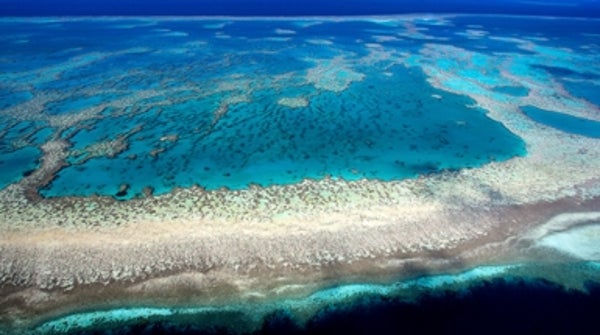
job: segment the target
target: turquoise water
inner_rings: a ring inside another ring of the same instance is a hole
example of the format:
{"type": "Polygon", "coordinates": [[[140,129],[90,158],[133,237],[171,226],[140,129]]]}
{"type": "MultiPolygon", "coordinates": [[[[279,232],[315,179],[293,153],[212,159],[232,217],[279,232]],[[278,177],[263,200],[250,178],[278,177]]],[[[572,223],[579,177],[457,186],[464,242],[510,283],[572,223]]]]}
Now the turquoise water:
{"type": "MultiPolygon", "coordinates": [[[[385,34],[393,35],[404,28],[368,20],[312,22],[304,20],[246,21],[192,20],[78,20],[30,25],[7,21],[0,24],[13,32],[1,42],[8,46],[5,58],[21,60],[16,67],[3,64],[3,95],[14,97],[5,101],[4,118],[9,120],[36,97],[42,100],[40,110],[29,117],[52,126],[55,136],[71,144],[67,165],[40,192],[44,197],[106,195],[128,200],[149,193],[162,194],[175,188],[196,185],[209,189],[242,189],[254,184],[262,186],[297,183],[306,178],[319,179],[326,178],[396,180],[445,171],[475,167],[525,154],[525,144],[502,125],[486,116],[486,111],[472,106],[475,102],[464,96],[435,89],[419,67],[400,64],[373,55],[372,43],[385,34]],[[70,117],[77,118],[78,122],[68,122],[70,117]],[[18,37],[28,35],[26,43],[18,37]]],[[[397,52],[415,52],[422,46],[423,40],[391,40],[388,47],[397,52]]],[[[507,94],[523,94],[518,88],[499,88],[507,94]]],[[[3,185],[16,181],[14,174],[3,178],[3,185]]],[[[24,165],[15,171],[22,174],[32,167],[24,165]]]]}
{"type": "Polygon", "coordinates": [[[0,188],[3,188],[19,180],[25,175],[29,174],[39,165],[37,162],[41,155],[40,151],[38,149],[30,147],[15,149],[17,150],[12,149],[0,153],[0,174],[1,178],[0,184],[0,188]]]}
{"type": "Polygon", "coordinates": [[[535,121],[565,132],[594,138],[600,138],[600,122],[590,120],[576,117],[556,112],[549,111],[530,106],[526,106],[521,109],[524,113],[535,121]]]}
{"type": "Polygon", "coordinates": [[[49,139],[53,131],[39,122],[10,122],[8,126],[0,130],[0,189],[5,187],[22,179],[24,175],[32,173],[39,165],[42,154],[39,147],[49,139]]]}
{"type": "Polygon", "coordinates": [[[391,71],[392,77],[370,74],[370,79],[353,84],[342,93],[324,92],[312,99],[309,107],[291,108],[276,104],[280,96],[298,96],[312,94],[306,87],[284,89],[278,96],[267,90],[254,94],[260,103],[243,103],[231,108],[216,124],[212,124],[214,109],[218,108],[219,97],[187,101],[133,116],[110,117],[94,123],[92,129],[79,131],[72,139],[76,149],[111,136],[115,129],[129,130],[134,125],[143,124],[144,128],[130,138],[128,150],[113,158],[96,158],[64,169],[48,190],[42,192],[45,196],[103,194],[114,195],[122,182],[130,185],[129,197],[141,194],[144,187],[152,186],[157,194],[168,192],[176,186],[187,187],[197,184],[208,189],[221,188],[240,189],[252,184],[267,185],[296,183],[305,178],[319,179],[328,176],[353,180],[364,178],[391,180],[412,177],[422,174],[482,165],[491,160],[502,160],[525,153],[523,143],[499,124],[486,117],[484,111],[465,107],[474,103],[466,98],[436,90],[429,86],[420,70],[396,66],[391,71]],[[180,136],[177,141],[160,141],[161,137],[173,134],[180,136]],[[155,156],[149,153],[157,148],[166,150],[155,156]],[[91,180],[86,176],[92,172],[96,177],[91,180]],[[440,95],[441,99],[430,98],[434,94],[440,95]],[[377,87],[390,87],[382,92],[377,87]]]}
{"type": "MultiPolygon", "coordinates": [[[[509,101],[528,96],[530,89],[506,78],[497,64],[521,77],[560,81],[572,95],[598,104],[597,83],[600,73],[594,61],[597,21],[553,20],[552,41],[518,18],[455,17],[449,22],[435,19],[402,21],[367,19],[347,20],[293,20],[107,19],[30,21],[8,20],[0,21],[2,57],[0,64],[0,120],[5,128],[0,153],[11,170],[0,173],[0,187],[17,181],[35,167],[40,156],[31,151],[52,138],[61,138],[71,145],[66,164],[40,192],[44,197],[106,195],[125,200],[151,193],[160,195],[175,188],[196,185],[209,189],[241,189],[253,185],[292,184],[307,178],[326,178],[396,180],[445,171],[476,167],[526,154],[525,143],[499,123],[491,119],[468,98],[434,88],[422,68],[431,65],[438,71],[459,71],[462,79],[443,83],[458,92],[488,93],[482,88],[487,86],[497,99],[509,101]],[[467,62],[456,57],[428,56],[422,52],[433,45],[440,49],[448,45],[474,52],[467,62]],[[35,123],[44,135],[32,135],[33,129],[23,130],[18,120],[35,123]],[[28,146],[27,160],[17,150],[28,146]],[[524,42],[538,44],[531,48],[523,48],[524,42]],[[566,48],[579,52],[570,58],[566,48]],[[418,30],[406,32],[412,25],[418,30]]],[[[590,136],[590,123],[576,122],[572,125],[590,136]]]]}

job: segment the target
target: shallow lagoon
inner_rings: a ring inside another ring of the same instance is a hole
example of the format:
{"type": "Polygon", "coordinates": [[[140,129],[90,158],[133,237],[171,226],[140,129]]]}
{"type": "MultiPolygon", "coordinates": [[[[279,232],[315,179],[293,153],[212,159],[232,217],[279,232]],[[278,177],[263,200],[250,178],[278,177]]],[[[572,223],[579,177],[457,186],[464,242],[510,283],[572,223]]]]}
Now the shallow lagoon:
{"type": "Polygon", "coordinates": [[[213,124],[214,98],[195,100],[152,110],[134,117],[124,115],[116,120],[110,117],[95,123],[89,131],[83,130],[73,137],[74,149],[82,148],[96,141],[110,137],[115,128],[126,130],[141,124],[143,129],[129,138],[129,148],[115,157],[92,159],[63,170],[49,188],[41,193],[46,196],[87,195],[93,194],[114,195],[120,184],[130,184],[128,197],[141,196],[143,187],[152,187],[158,195],[169,191],[174,187],[189,187],[194,184],[209,189],[227,188],[240,189],[252,184],[263,186],[296,183],[306,178],[320,179],[326,176],[355,180],[363,178],[390,180],[467,167],[475,167],[493,160],[503,160],[525,152],[523,143],[499,124],[485,117],[485,112],[468,107],[473,101],[430,88],[420,71],[400,67],[390,69],[391,78],[382,75],[354,84],[342,93],[324,92],[310,99],[310,106],[292,107],[278,105],[278,100],[285,96],[308,97],[318,94],[307,89],[296,90],[287,88],[279,95],[266,91],[246,102],[228,108],[227,113],[213,124]],[[97,179],[82,181],[91,170],[97,179]],[[152,151],[159,149],[160,153],[152,156],[152,151]],[[384,92],[379,87],[389,87],[384,92]],[[174,120],[190,120],[181,123],[174,120]]]}
{"type": "MultiPolygon", "coordinates": [[[[33,35],[29,43],[39,43],[55,50],[52,61],[62,64],[48,70],[60,72],[61,80],[38,80],[32,95],[51,92],[57,96],[46,103],[38,118],[50,123],[52,119],[91,111],[95,114],[66,130],[57,129],[55,135],[68,140],[73,145],[68,163],[40,193],[45,197],[104,195],[125,199],[141,196],[145,193],[164,194],[176,187],[200,186],[207,189],[241,189],[253,184],[264,186],[297,183],[306,178],[317,179],[325,178],[395,180],[448,170],[472,167],[525,154],[525,144],[499,123],[492,120],[468,98],[433,88],[420,69],[379,59],[373,44],[384,37],[375,34],[394,34],[396,28],[369,21],[329,22],[303,26],[303,21],[235,21],[231,22],[182,20],[132,22],[129,30],[123,22],[105,21],[68,21],[42,30],[36,25],[19,33],[33,35]],[[118,108],[110,107],[111,102],[145,93],[152,96],[135,98],[133,104],[118,108]],[[108,151],[102,144],[117,146],[114,139],[123,139],[118,150],[108,151]],[[48,42],[56,35],[55,29],[60,29],[64,40],[48,42]]],[[[41,66],[38,49],[22,48],[19,56],[29,62],[32,69],[41,66]]],[[[401,52],[417,47],[416,41],[391,41],[392,49],[401,52]]],[[[31,79],[26,76],[16,80],[23,83],[31,79]]]]}

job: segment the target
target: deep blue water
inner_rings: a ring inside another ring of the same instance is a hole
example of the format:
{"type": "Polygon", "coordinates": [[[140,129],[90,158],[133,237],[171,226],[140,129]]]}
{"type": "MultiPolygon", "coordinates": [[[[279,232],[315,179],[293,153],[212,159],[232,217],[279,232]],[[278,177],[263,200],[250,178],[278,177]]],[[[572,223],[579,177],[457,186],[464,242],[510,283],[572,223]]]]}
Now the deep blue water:
{"type": "Polygon", "coordinates": [[[565,81],[563,84],[569,91],[576,92],[578,96],[591,102],[596,105],[600,105],[600,94],[598,94],[600,91],[600,85],[590,85],[589,82],[581,81],[565,81]]]}
{"type": "Polygon", "coordinates": [[[44,1],[34,0],[0,0],[0,15],[34,15],[38,16],[49,15],[236,15],[240,16],[257,15],[360,15],[414,13],[491,13],[568,16],[598,17],[600,13],[600,4],[593,0],[554,0],[536,1],[502,0],[479,1],[475,0],[449,0],[445,1],[433,0],[346,0],[341,6],[338,1],[328,0],[205,0],[173,0],[168,2],[159,0],[96,0],[89,1],[65,0],[44,1]]]}
{"type": "Polygon", "coordinates": [[[556,112],[549,111],[530,106],[526,106],[522,108],[524,113],[535,121],[562,131],[583,136],[595,138],[600,138],[600,122],[580,118],[556,112]]]}
{"type": "MultiPolygon", "coordinates": [[[[457,291],[453,290],[426,291],[415,299],[408,299],[397,297],[385,297],[374,294],[368,294],[350,303],[325,305],[302,324],[286,309],[275,310],[262,318],[262,325],[251,334],[446,334],[597,334],[597,312],[600,308],[600,283],[588,281],[586,292],[565,289],[560,285],[541,279],[525,279],[517,277],[509,277],[475,282],[457,291]]],[[[242,329],[253,316],[230,312],[199,316],[176,316],[152,321],[146,320],[123,324],[105,324],[71,334],[234,334],[247,333],[242,329]]]]}
{"type": "MultiPolygon", "coordinates": [[[[316,334],[396,334],[400,331],[413,334],[551,334],[594,334],[596,329],[595,315],[594,311],[600,309],[600,285],[590,283],[589,293],[569,291],[558,285],[541,280],[526,280],[510,278],[480,282],[458,291],[429,292],[415,301],[409,302],[400,299],[364,298],[352,305],[332,310],[326,309],[313,318],[307,325],[306,332],[316,334]]],[[[266,322],[263,332],[268,333],[272,328],[277,333],[286,333],[279,330],[290,327],[285,324],[279,329],[282,319],[273,318],[277,321],[266,322]]]]}

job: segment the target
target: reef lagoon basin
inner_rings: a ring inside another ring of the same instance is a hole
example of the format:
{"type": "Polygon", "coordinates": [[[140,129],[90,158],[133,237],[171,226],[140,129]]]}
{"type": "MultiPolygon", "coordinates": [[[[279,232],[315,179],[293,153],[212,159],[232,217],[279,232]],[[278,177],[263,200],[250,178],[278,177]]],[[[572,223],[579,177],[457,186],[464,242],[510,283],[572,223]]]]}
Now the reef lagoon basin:
{"type": "Polygon", "coordinates": [[[0,334],[141,333],[359,333],[368,320],[380,322],[376,333],[393,333],[402,323],[407,330],[419,327],[415,309],[427,314],[452,309],[456,312],[419,331],[474,331],[463,323],[470,308],[481,310],[480,325],[488,323],[499,298],[512,310],[496,317],[512,320],[526,308],[537,309],[524,295],[548,302],[521,329],[508,322],[497,331],[517,333],[560,328],[573,316],[557,312],[566,305],[579,317],[575,332],[584,334],[592,312],[600,307],[600,19],[513,16],[420,14],[416,15],[332,17],[68,17],[0,18],[0,334]]]}

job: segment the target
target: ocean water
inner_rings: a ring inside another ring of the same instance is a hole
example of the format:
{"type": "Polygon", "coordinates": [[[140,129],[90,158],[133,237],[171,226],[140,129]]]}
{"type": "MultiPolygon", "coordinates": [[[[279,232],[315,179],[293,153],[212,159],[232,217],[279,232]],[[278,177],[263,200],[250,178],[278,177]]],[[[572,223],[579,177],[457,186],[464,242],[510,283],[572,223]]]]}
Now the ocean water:
{"type": "Polygon", "coordinates": [[[566,1],[556,0],[534,1],[506,0],[491,0],[484,2],[473,0],[450,0],[446,1],[430,0],[407,0],[403,1],[389,0],[376,0],[372,1],[354,0],[345,1],[343,7],[333,1],[305,0],[286,1],[272,0],[227,0],[204,2],[185,0],[172,0],[168,5],[160,0],[109,0],[86,3],[75,0],[65,0],[50,2],[34,0],[2,0],[3,7],[0,12],[6,15],[28,16],[73,15],[224,15],[249,16],[348,15],[381,15],[415,13],[475,13],[566,16],[587,17],[599,17],[600,5],[595,0],[576,0],[566,1]]]}
{"type": "MultiPolygon", "coordinates": [[[[196,185],[208,189],[242,189],[254,185],[293,184],[305,179],[327,178],[395,180],[444,171],[469,168],[526,154],[525,144],[466,97],[433,88],[422,70],[429,66],[438,71],[453,71],[461,66],[453,57],[429,59],[421,55],[421,49],[429,45],[458,47],[478,54],[460,75],[471,80],[444,84],[460,92],[482,89],[476,85],[490,86],[498,99],[525,98],[530,89],[507,79],[492,66],[494,54],[509,55],[515,72],[531,78],[551,78],[562,82],[571,95],[597,104],[598,72],[581,67],[581,57],[568,62],[565,55],[550,66],[546,55],[538,55],[515,41],[522,32],[532,31],[528,43],[538,40],[540,49],[550,45],[577,49],[583,56],[596,51],[598,20],[553,19],[548,38],[536,26],[526,26],[526,20],[508,17],[457,17],[448,22],[432,19],[399,21],[381,20],[256,19],[248,20],[122,18],[118,19],[52,19],[2,20],[3,59],[0,90],[3,94],[1,164],[11,167],[0,172],[0,188],[16,181],[40,163],[38,149],[48,137],[69,141],[68,165],[59,170],[51,182],[38,189],[43,197],[105,195],[124,200],[196,185]]],[[[583,120],[560,130],[595,137],[593,121],[583,120]]],[[[529,116],[538,121],[555,123],[530,112],[529,116]]]]}
{"type": "MultiPolygon", "coordinates": [[[[299,183],[304,179],[342,178],[389,181],[481,167],[487,164],[527,156],[527,144],[465,95],[473,93],[509,104],[541,91],[550,96],[572,97],[565,104],[579,108],[598,106],[600,79],[600,20],[587,19],[425,15],[416,17],[272,18],[3,18],[0,25],[0,189],[21,181],[41,165],[43,145],[56,140],[67,144],[65,163],[46,184],[37,185],[42,198],[101,195],[123,200],[167,193],[178,187],[200,186],[210,190],[299,183]],[[430,74],[460,74],[460,81],[448,76],[442,91],[430,74]],[[561,83],[560,93],[539,83],[561,83]]],[[[257,304],[185,307],[134,305],[95,310],[89,307],[42,321],[29,331],[35,334],[157,334],[174,333],[353,334],[442,333],[562,333],[595,334],[600,300],[597,228],[555,235],[543,243],[568,255],[551,264],[521,263],[481,266],[455,273],[425,275],[385,284],[359,283],[327,287],[300,298],[257,304]]],[[[599,127],[593,116],[561,114],[556,105],[547,106],[535,99],[539,107],[524,103],[518,107],[528,122],[579,138],[599,138],[599,127]]]]}
{"type": "Polygon", "coordinates": [[[582,262],[558,263],[542,266],[527,263],[504,266],[477,267],[468,271],[449,275],[428,275],[388,285],[374,284],[351,284],[328,288],[303,298],[259,305],[251,303],[221,307],[176,307],[172,308],[134,307],[76,313],[40,324],[35,333],[101,334],[340,334],[396,334],[400,331],[413,334],[450,333],[478,334],[483,331],[490,334],[513,334],[562,333],[595,334],[596,311],[600,308],[600,283],[589,279],[579,283],[580,289],[574,289],[537,277],[566,271],[571,274],[571,284],[598,272],[600,264],[596,262],[582,262]]]}
{"type": "Polygon", "coordinates": [[[569,133],[576,134],[588,137],[599,138],[600,136],[600,122],[593,121],[541,109],[529,106],[523,107],[523,112],[537,122],[569,133]]]}
{"type": "MultiPolygon", "coordinates": [[[[72,145],[68,163],[40,193],[46,197],[104,195],[125,199],[142,196],[150,190],[157,196],[175,188],[197,185],[207,189],[243,189],[253,184],[262,186],[297,183],[306,178],[319,179],[326,178],[395,180],[448,170],[473,167],[526,154],[524,143],[499,123],[491,119],[468,98],[433,88],[420,68],[392,63],[383,59],[372,49],[380,34],[394,34],[401,29],[366,20],[327,22],[295,20],[244,20],[224,21],[185,19],[171,20],[96,20],[90,19],[43,23],[3,22],[4,30],[13,32],[5,38],[8,59],[19,59],[19,66],[42,70],[43,77],[32,79],[30,74],[7,68],[5,90],[17,94],[30,94],[30,99],[16,97],[7,103],[5,117],[11,118],[36,95],[53,95],[33,118],[54,131],[53,136],[66,140],[72,145]],[[78,115],[82,121],[75,123],[68,121],[70,115],[78,115]],[[26,44],[18,37],[28,35],[26,44]]],[[[397,52],[416,52],[423,41],[407,39],[390,43],[397,52]]],[[[26,173],[31,166],[22,162],[12,173],[2,177],[4,184],[14,181],[16,172],[26,173]]],[[[7,130],[7,136],[18,136],[19,124],[7,130]]]]}

